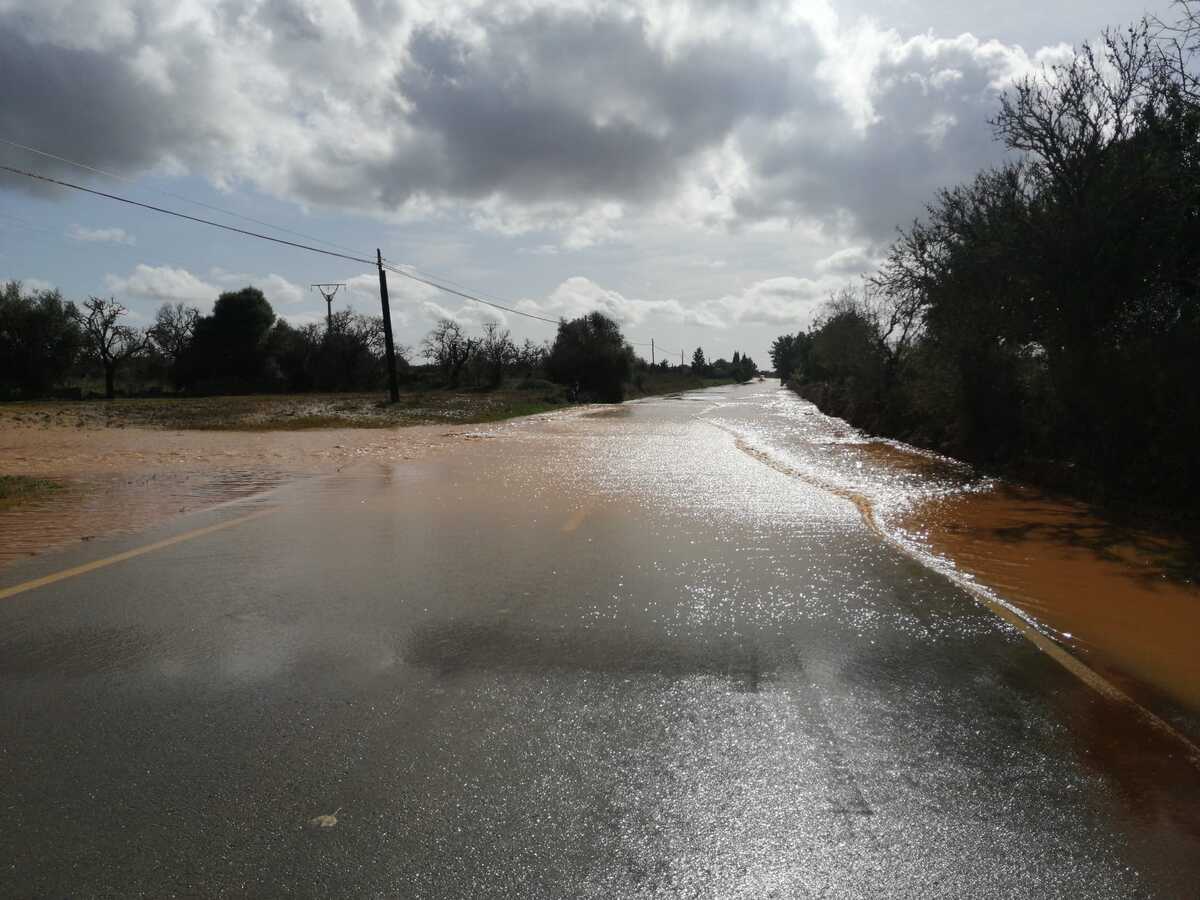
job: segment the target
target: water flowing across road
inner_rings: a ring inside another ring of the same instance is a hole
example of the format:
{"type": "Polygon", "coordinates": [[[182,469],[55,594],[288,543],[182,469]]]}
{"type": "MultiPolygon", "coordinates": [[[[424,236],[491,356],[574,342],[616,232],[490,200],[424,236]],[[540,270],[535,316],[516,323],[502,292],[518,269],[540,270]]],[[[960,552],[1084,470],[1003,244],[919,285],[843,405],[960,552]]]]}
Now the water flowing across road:
{"type": "MultiPolygon", "coordinates": [[[[1185,722],[1158,710],[1158,728],[1124,688],[1103,693],[966,589],[966,573],[912,517],[990,490],[955,464],[870,441],[772,384],[762,383],[514,421],[459,434],[411,460],[386,447],[352,466],[127,535],[106,535],[0,569],[0,896],[722,897],[1182,897],[1200,884],[1200,770],[1186,751],[1185,722]]],[[[1044,624],[1036,634],[1059,652],[1082,652],[1044,624]]]]}
{"type": "Polygon", "coordinates": [[[1107,684],[1152,713],[1153,718],[1195,742],[1200,736],[1200,655],[1194,651],[1200,629],[1200,564],[1186,540],[1116,523],[1085,504],[981,475],[959,462],[895,442],[872,439],[772,383],[753,392],[715,399],[700,417],[737,435],[741,447],[770,465],[855,502],[869,526],[929,567],[960,585],[999,613],[1014,612],[1055,645],[1069,651],[1107,684]]]}

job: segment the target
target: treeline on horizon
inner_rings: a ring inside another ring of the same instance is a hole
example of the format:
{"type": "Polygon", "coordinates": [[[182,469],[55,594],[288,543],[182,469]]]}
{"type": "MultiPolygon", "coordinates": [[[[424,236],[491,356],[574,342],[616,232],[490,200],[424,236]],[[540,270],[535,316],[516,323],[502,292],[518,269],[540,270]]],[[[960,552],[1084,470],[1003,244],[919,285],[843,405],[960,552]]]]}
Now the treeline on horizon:
{"type": "MultiPolygon", "coordinates": [[[[0,399],[26,399],[50,396],[79,399],[90,394],[80,386],[92,378],[102,378],[106,398],[122,393],[232,394],[268,392],[330,392],[382,390],[387,381],[383,319],[343,309],[323,321],[294,326],[278,316],[261,290],[252,286],[219,295],[209,315],[186,303],[162,304],[151,327],[137,328],[127,324],[128,311],[118,300],[91,296],[78,307],[55,290],[24,291],[18,281],[0,285],[0,399]]],[[[708,363],[698,348],[691,367],[673,366],[665,359],[652,366],[637,357],[615,321],[599,312],[560,322],[554,341],[517,343],[496,323],[485,323],[479,334],[471,335],[456,321],[442,318],[424,338],[417,352],[425,364],[416,364],[412,347],[396,346],[398,380],[414,389],[496,389],[505,384],[542,391],[547,401],[621,401],[629,388],[640,391],[697,386],[685,380],[750,380],[758,370],[748,355],[708,363]]]]}
{"type": "Polygon", "coordinates": [[[1185,508],[1200,496],[1200,96],[1194,65],[1200,36],[1199,5],[1184,3],[1182,23],[1170,29],[1151,19],[1080,48],[1073,60],[1018,83],[1002,97],[992,125],[1014,158],[934,197],[923,218],[901,232],[877,274],[832,296],[810,329],[776,339],[770,353],[778,375],[804,397],[863,430],[898,438],[966,460],[1112,503],[1185,508]]]}

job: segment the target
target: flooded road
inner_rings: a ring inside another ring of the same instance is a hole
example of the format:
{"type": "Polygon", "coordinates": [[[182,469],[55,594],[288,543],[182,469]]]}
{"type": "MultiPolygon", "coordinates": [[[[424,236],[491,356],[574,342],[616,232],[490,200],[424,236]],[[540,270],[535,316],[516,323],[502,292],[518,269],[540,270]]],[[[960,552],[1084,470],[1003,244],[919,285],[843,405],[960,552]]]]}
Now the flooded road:
{"type": "Polygon", "coordinates": [[[956,561],[957,566],[1031,614],[1073,652],[1147,704],[1176,719],[1182,728],[1191,720],[1194,737],[1195,712],[1200,709],[1200,657],[1196,643],[1200,630],[1200,586],[1195,581],[1200,566],[1187,542],[1111,522],[1083,504],[1046,496],[1036,490],[1001,484],[989,490],[945,498],[915,511],[907,524],[936,555],[956,561]]]}
{"type": "Polygon", "coordinates": [[[1151,727],[1134,706],[1093,690],[938,569],[879,534],[864,509],[888,530],[919,502],[961,496],[963,478],[879,461],[854,434],[773,385],[759,384],[487,427],[418,461],[370,461],[128,537],[102,538],[0,571],[0,859],[0,895],[731,897],[1188,896],[1200,879],[1200,771],[1173,737],[1151,727]]]}
{"type": "Polygon", "coordinates": [[[299,479],[329,474],[366,461],[389,463],[418,459],[465,437],[463,426],[410,426],[393,429],[336,429],[252,432],[185,430],[133,427],[27,425],[10,416],[0,421],[0,474],[40,477],[53,481],[61,488],[16,506],[0,506],[0,566],[75,542],[148,528],[177,516],[268,491],[299,479]]]}
{"type": "Polygon", "coordinates": [[[1200,631],[1200,563],[1187,541],[1114,523],[1086,504],[981,476],[960,463],[900,444],[871,439],[785,391],[767,391],[744,403],[716,405],[705,417],[737,434],[746,449],[766,462],[859,504],[872,526],[924,564],[976,589],[984,598],[1013,606],[1046,634],[1108,680],[1195,741],[1200,740],[1200,659],[1195,642],[1200,631]]]}

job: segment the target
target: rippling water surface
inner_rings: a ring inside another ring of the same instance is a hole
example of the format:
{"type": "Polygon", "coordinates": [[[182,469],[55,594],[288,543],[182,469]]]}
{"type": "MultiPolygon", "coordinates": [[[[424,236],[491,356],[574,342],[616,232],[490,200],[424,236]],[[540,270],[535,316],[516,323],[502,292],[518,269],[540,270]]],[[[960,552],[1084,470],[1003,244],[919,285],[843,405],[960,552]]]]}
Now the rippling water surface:
{"type": "MultiPolygon", "coordinates": [[[[1200,630],[1200,568],[1185,542],[1169,536],[1118,526],[1087,506],[980,476],[964,464],[894,442],[871,439],[771,381],[743,389],[694,392],[667,401],[684,412],[647,415],[635,404],[444,434],[438,429],[247,434],[144,430],[13,429],[0,440],[8,469],[58,479],[66,489],[0,512],[0,565],[81,539],[147,527],[175,515],[272,489],[288,480],[357,463],[381,463],[422,456],[438,445],[492,435],[540,446],[562,442],[564,468],[550,477],[588,484],[587,490],[634,497],[662,512],[690,505],[751,521],[764,528],[831,529],[855,527],[860,519],[928,566],[1012,605],[1126,691],[1193,733],[1198,729],[1187,719],[1200,710],[1200,657],[1191,646],[1200,630]],[[691,442],[696,460],[680,457],[678,435],[696,426],[722,430],[743,450],[745,472],[730,472],[728,457],[713,458],[703,437],[691,442]],[[822,489],[797,496],[773,490],[772,481],[752,475],[763,464],[822,489]],[[591,442],[581,451],[577,441],[588,434],[591,442]]],[[[547,473],[539,469],[528,472],[532,492],[547,473]]]]}
{"type": "Polygon", "coordinates": [[[382,463],[419,458],[436,447],[463,439],[463,434],[440,426],[416,426],[393,429],[321,429],[273,432],[193,431],[132,427],[32,427],[5,422],[0,429],[0,473],[48,478],[62,488],[10,507],[0,506],[0,566],[70,543],[145,529],[181,513],[191,512],[273,489],[282,483],[318,474],[328,474],[359,463],[382,463]]]}
{"type": "MultiPolygon", "coordinates": [[[[954,506],[995,490],[952,462],[869,441],[772,384],[764,383],[504,423],[445,436],[455,446],[401,463],[396,434],[371,436],[354,469],[293,484],[263,503],[271,514],[8,598],[0,612],[0,776],[0,856],[24,895],[309,894],[434,897],[1079,897],[1185,897],[1200,880],[1200,772],[1130,706],[1093,690],[949,580],[964,570],[934,545],[932,521],[962,521],[954,506]],[[337,809],[338,828],[316,832],[304,824],[337,809]]],[[[225,461],[188,490],[207,502],[270,485],[261,473],[301,471],[287,463],[363,437],[265,437],[258,466],[245,436],[208,439],[225,461]]],[[[127,545],[120,540],[22,564],[29,575],[127,545]]],[[[136,478],[108,494],[123,509],[140,493],[173,494],[136,478]]],[[[207,439],[181,435],[176,448],[186,455],[207,439]]],[[[114,504],[97,488],[91,501],[100,516],[114,504]]],[[[151,452],[143,434],[129,437],[139,453],[151,452]]]]}
{"type": "Polygon", "coordinates": [[[745,450],[765,462],[855,502],[873,526],[927,564],[953,578],[966,580],[1020,611],[1112,681],[1169,720],[1194,734],[1200,705],[1200,655],[1195,652],[1195,636],[1200,633],[1200,568],[1186,541],[1176,537],[1118,525],[1087,505],[980,475],[961,463],[898,443],[871,439],[773,383],[756,392],[714,399],[700,413],[701,418],[736,435],[745,450]]]}
{"type": "Polygon", "coordinates": [[[171,517],[266,491],[296,477],[297,473],[259,465],[217,469],[106,473],[93,473],[65,480],[62,489],[0,511],[0,564],[32,556],[64,543],[144,528],[171,517]]]}

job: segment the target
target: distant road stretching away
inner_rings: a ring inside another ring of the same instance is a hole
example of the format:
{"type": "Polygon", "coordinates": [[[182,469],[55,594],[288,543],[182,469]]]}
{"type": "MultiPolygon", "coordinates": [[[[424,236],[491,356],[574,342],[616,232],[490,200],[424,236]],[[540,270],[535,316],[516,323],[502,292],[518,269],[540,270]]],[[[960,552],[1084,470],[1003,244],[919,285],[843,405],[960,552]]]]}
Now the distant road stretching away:
{"type": "Polygon", "coordinates": [[[909,557],[869,528],[854,503],[745,450],[754,435],[782,434],[812,454],[837,452],[827,422],[773,381],[491,426],[433,458],[387,467],[374,463],[192,516],[139,535],[99,540],[0,570],[0,896],[773,897],[1185,897],[1200,884],[1200,772],[1176,741],[1066,668],[960,587],[909,557]]]}

